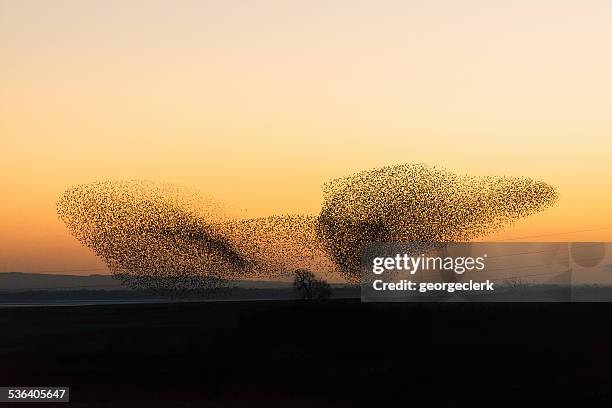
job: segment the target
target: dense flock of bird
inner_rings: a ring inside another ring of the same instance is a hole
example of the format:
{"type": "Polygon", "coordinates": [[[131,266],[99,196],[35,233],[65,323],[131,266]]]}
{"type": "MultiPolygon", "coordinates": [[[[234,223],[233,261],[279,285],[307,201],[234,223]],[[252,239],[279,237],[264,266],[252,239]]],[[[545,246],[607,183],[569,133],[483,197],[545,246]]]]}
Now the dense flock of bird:
{"type": "Polygon", "coordinates": [[[105,181],[72,187],[65,192],[57,203],[58,215],[77,239],[105,261],[112,273],[129,287],[177,291],[207,291],[222,288],[238,279],[279,278],[296,269],[308,269],[324,277],[341,275],[348,282],[359,282],[361,249],[364,244],[372,242],[466,242],[490,233],[552,205],[557,199],[556,189],[546,183],[523,177],[481,177],[458,175],[446,170],[419,164],[405,164],[364,171],[330,181],[323,186],[324,197],[321,212],[317,215],[282,215],[252,219],[241,219],[231,216],[224,205],[194,191],[169,184],[146,181],[105,181]]]}

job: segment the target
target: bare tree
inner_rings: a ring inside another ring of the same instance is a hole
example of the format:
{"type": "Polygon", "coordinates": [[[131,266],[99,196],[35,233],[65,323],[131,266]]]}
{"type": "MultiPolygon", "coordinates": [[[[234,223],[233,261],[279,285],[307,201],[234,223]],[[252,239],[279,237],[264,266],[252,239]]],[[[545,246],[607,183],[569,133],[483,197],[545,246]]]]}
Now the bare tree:
{"type": "Polygon", "coordinates": [[[305,299],[309,300],[314,299],[328,299],[331,295],[331,287],[326,281],[319,279],[310,271],[302,269],[299,269],[294,272],[293,290],[300,299],[305,299]]]}

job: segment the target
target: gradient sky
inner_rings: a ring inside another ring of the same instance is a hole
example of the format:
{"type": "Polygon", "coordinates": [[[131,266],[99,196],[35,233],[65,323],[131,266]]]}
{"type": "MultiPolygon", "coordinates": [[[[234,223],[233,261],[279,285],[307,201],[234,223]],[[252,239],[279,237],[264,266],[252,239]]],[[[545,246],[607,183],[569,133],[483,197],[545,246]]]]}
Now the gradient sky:
{"type": "Polygon", "coordinates": [[[554,207],[487,239],[509,239],[545,235],[531,240],[612,240],[612,181],[612,1],[484,1],[168,1],[0,0],[0,271],[103,271],[103,264],[71,237],[55,215],[55,200],[70,185],[106,179],[155,179],[194,187],[231,204],[253,217],[284,213],[318,213],[323,182],[361,169],[408,162],[424,162],[460,173],[531,176],[558,186],[561,201],[554,207]],[[592,231],[560,235],[548,234],[581,230],[592,231]]]}

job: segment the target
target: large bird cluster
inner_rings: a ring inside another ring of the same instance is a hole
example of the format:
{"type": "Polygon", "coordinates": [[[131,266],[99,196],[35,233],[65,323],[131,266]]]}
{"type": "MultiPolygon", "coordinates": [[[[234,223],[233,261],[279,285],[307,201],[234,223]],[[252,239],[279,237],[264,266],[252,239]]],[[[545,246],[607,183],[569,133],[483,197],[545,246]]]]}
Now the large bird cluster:
{"type": "Polygon", "coordinates": [[[365,242],[412,242],[433,243],[466,242],[489,233],[553,204],[557,197],[555,189],[548,184],[527,178],[511,177],[485,177],[461,176],[445,170],[417,164],[392,166],[361,172],[329,182],[324,187],[324,201],[318,224],[319,237],[326,251],[349,280],[359,280],[360,249],[365,242]]]}
{"type": "Polygon", "coordinates": [[[498,229],[553,204],[557,196],[553,186],[526,178],[459,176],[448,171],[421,165],[400,165],[361,172],[329,182],[324,187],[324,202],[319,216],[289,215],[244,220],[231,217],[223,206],[192,191],[166,184],[146,181],[101,182],[73,187],[64,193],[57,206],[59,216],[76,238],[104,260],[114,275],[130,286],[168,291],[216,290],[238,279],[278,278],[295,269],[309,269],[326,276],[339,273],[348,281],[358,281],[360,274],[360,254],[362,246],[369,242],[455,242],[468,241],[498,229]]]}
{"type": "Polygon", "coordinates": [[[250,267],[250,261],[235,250],[219,232],[217,225],[226,219],[222,206],[195,193],[171,185],[144,181],[128,181],[124,182],[102,182],[79,186],[67,190],[57,204],[58,214],[76,238],[104,260],[112,272],[126,284],[157,289],[179,290],[183,288],[208,289],[223,286],[226,275],[238,275],[241,271],[250,267]]]}

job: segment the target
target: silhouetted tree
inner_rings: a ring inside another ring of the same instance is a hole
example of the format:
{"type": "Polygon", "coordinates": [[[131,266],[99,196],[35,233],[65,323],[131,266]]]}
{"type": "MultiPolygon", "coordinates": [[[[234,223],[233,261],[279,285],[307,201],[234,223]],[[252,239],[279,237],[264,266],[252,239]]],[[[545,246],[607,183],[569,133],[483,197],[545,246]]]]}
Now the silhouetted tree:
{"type": "Polygon", "coordinates": [[[328,299],[331,295],[331,287],[326,281],[319,279],[311,272],[303,269],[299,269],[294,272],[293,290],[300,299],[328,299]]]}

